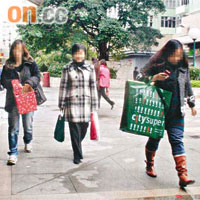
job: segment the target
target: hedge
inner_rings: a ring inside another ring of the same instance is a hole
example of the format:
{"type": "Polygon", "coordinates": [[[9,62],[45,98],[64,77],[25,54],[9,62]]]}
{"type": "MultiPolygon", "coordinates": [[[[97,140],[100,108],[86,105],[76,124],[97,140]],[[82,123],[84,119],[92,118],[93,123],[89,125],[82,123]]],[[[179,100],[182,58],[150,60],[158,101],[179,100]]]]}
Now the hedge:
{"type": "Polygon", "coordinates": [[[192,87],[200,87],[200,80],[191,80],[192,87]]]}
{"type": "Polygon", "coordinates": [[[48,69],[48,71],[51,77],[61,77],[62,72],[63,68],[63,66],[66,64],[62,63],[58,66],[50,66],[48,69]]]}
{"type": "Polygon", "coordinates": [[[190,76],[191,80],[199,80],[200,78],[200,69],[196,67],[192,67],[188,68],[190,69],[190,76]]]}
{"type": "Polygon", "coordinates": [[[110,69],[110,75],[111,79],[116,79],[117,77],[117,72],[118,70],[112,68],[108,68],[110,69]]]}

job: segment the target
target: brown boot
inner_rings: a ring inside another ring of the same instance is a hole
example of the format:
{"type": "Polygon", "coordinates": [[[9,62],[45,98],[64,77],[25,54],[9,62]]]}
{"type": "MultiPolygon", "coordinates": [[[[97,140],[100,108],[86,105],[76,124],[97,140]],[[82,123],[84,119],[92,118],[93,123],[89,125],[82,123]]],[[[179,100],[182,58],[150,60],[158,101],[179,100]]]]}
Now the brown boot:
{"type": "Polygon", "coordinates": [[[184,155],[180,155],[182,156],[175,156],[174,158],[176,165],[176,169],[178,173],[179,179],[179,186],[182,188],[187,186],[188,185],[195,183],[195,181],[193,180],[189,180],[187,177],[186,159],[186,156],[184,155]]]}
{"type": "Polygon", "coordinates": [[[146,149],[145,148],[146,160],[146,171],[147,175],[149,175],[151,177],[157,177],[157,175],[154,168],[154,161],[155,153],[157,152],[153,151],[150,151],[146,149]]]}

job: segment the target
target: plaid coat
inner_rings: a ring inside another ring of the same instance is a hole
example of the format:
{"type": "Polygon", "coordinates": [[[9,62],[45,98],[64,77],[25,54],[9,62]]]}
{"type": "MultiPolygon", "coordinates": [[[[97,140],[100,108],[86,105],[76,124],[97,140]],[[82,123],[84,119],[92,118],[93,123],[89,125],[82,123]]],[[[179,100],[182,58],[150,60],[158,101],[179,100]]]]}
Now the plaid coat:
{"type": "Polygon", "coordinates": [[[96,81],[95,72],[93,67],[84,63],[82,66],[76,66],[76,64],[72,62],[68,65],[64,67],[62,74],[60,85],[59,96],[59,108],[64,108],[64,110],[65,120],[69,122],[89,122],[90,120],[90,116],[91,112],[96,111],[98,108],[98,98],[96,85],[96,81]]]}

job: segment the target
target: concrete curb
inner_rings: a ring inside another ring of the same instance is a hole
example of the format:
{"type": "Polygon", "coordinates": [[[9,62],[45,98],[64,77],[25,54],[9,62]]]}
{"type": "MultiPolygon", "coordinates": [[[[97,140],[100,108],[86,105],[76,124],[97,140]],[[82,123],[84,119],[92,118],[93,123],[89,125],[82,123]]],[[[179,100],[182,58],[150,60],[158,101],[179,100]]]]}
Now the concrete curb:
{"type": "Polygon", "coordinates": [[[188,188],[187,193],[179,189],[163,189],[145,190],[125,191],[104,192],[86,193],[78,193],[47,195],[34,195],[36,196],[28,195],[14,195],[12,196],[12,200],[42,200],[46,199],[51,200],[64,200],[62,199],[69,200],[120,200],[126,200],[130,199],[131,200],[136,199],[140,200],[148,198],[149,199],[178,199],[176,198],[185,199],[200,199],[200,188],[198,187],[192,187],[188,188]]]}

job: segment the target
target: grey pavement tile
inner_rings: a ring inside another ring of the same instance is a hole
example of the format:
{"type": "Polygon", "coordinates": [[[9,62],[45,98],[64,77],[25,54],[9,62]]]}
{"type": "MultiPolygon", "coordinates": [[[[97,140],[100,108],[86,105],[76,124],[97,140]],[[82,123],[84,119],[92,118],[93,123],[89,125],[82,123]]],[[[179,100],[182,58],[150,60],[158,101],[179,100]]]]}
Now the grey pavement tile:
{"type": "Polygon", "coordinates": [[[174,167],[172,167],[169,161],[157,155],[155,159],[155,166],[158,177],[156,178],[152,178],[146,175],[145,170],[145,164],[144,160],[145,160],[144,152],[141,152],[141,148],[136,148],[132,150],[128,150],[122,154],[117,154],[116,156],[112,156],[112,157],[118,164],[124,168],[124,170],[129,172],[130,176],[134,177],[132,178],[138,181],[138,184],[142,184],[145,188],[146,189],[154,189],[178,187],[178,180],[174,167]],[[137,155],[137,157],[131,156],[133,155],[137,155]]]}
{"type": "Polygon", "coordinates": [[[5,196],[1,195],[0,198],[0,200],[11,200],[11,196],[5,196]]]}
{"type": "Polygon", "coordinates": [[[15,195],[42,195],[49,194],[47,195],[56,194],[63,194],[74,193],[76,192],[72,184],[70,179],[66,176],[60,175],[55,175],[43,174],[37,175],[33,174],[35,175],[15,175],[13,178],[12,182],[13,186],[12,190],[12,194],[15,195]]]}
{"type": "Polygon", "coordinates": [[[196,181],[194,185],[196,187],[200,186],[200,172],[199,168],[200,164],[200,160],[198,158],[200,157],[200,153],[193,151],[188,151],[187,161],[188,171],[188,177],[195,180],[196,181]]]}
{"type": "Polygon", "coordinates": [[[13,195],[11,199],[12,200],[80,200],[80,198],[78,194],[59,194],[61,195],[55,194],[57,195],[51,194],[52,195],[45,194],[47,195],[13,195]]]}
{"type": "Polygon", "coordinates": [[[86,192],[110,191],[115,191],[122,190],[126,188],[126,190],[131,190],[144,189],[144,187],[142,184],[138,185],[138,183],[134,178],[130,177],[129,173],[124,170],[115,162],[110,158],[108,158],[98,162],[94,163],[88,167],[86,167],[81,170],[75,172],[70,175],[71,179],[76,188],[77,192],[81,193],[86,192]]]}
{"type": "Polygon", "coordinates": [[[5,131],[1,131],[6,127],[5,124],[6,123],[1,123],[0,126],[0,161],[0,196],[4,196],[2,197],[0,197],[0,199],[6,198],[4,199],[7,200],[9,195],[11,194],[11,169],[10,167],[6,165],[7,161],[7,149],[8,145],[7,138],[7,134],[5,134],[5,131]]]}
{"type": "Polygon", "coordinates": [[[0,173],[0,196],[7,196],[11,194],[11,170],[5,163],[0,161],[0,170],[1,168],[0,173]]]}
{"type": "Polygon", "coordinates": [[[66,157],[67,158],[58,157],[60,156],[54,157],[50,157],[52,156],[46,157],[33,157],[25,156],[27,157],[20,156],[17,165],[13,167],[12,173],[13,175],[22,174],[54,174],[65,173],[74,168],[75,168],[75,165],[73,164],[71,159],[66,157]]]}

